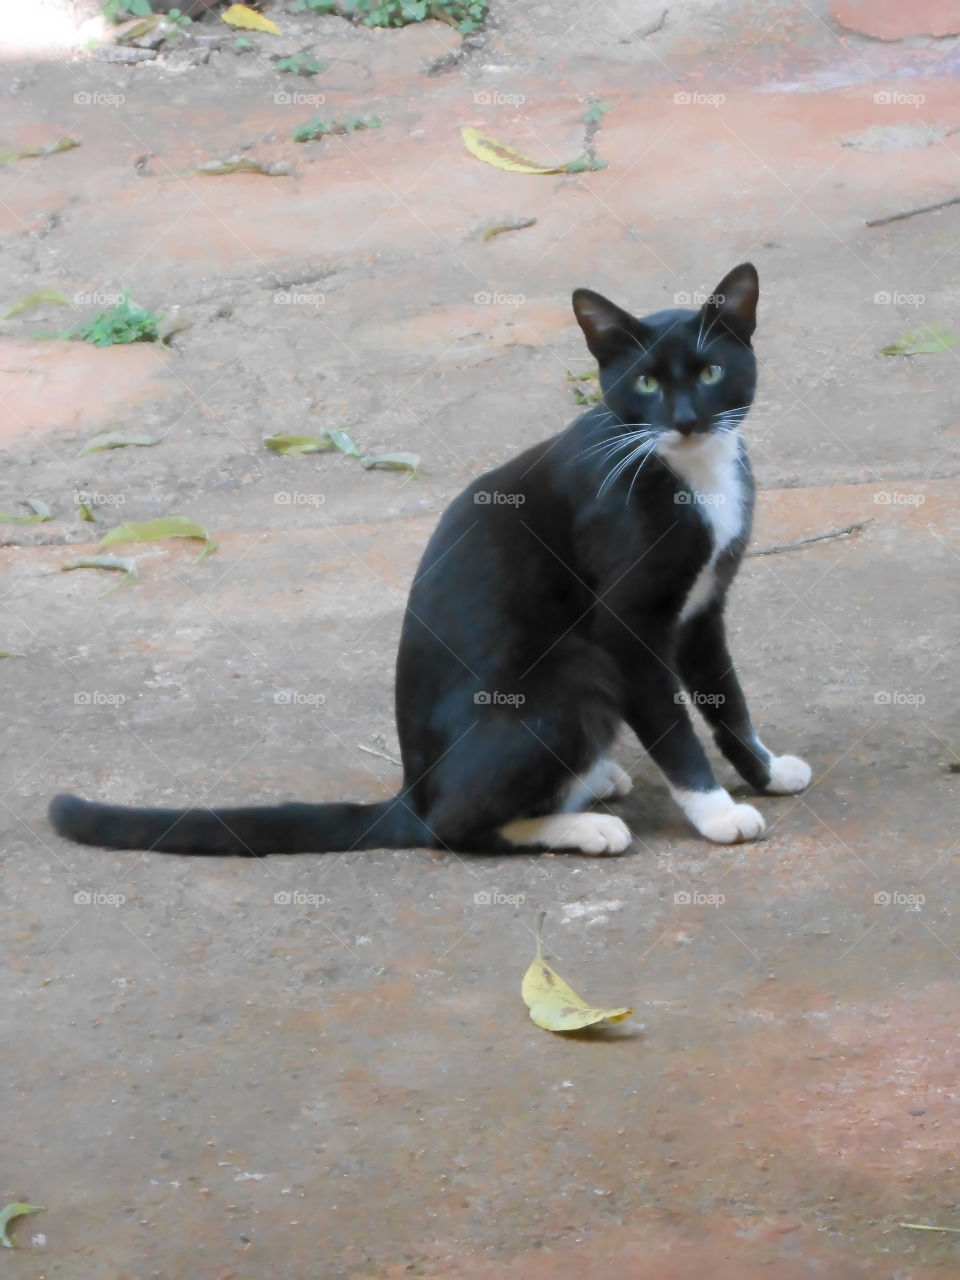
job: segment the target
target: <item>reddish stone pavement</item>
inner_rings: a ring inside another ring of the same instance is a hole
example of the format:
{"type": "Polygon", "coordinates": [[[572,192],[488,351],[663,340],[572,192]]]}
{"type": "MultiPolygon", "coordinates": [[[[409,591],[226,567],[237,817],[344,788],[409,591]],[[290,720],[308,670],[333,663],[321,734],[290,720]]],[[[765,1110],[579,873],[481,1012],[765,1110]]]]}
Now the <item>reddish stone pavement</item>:
{"type": "Polygon", "coordinates": [[[662,5],[499,6],[479,46],[445,72],[435,64],[460,43],[442,23],[376,33],[274,7],[283,36],[238,56],[231,36],[206,64],[178,54],[137,69],[2,50],[3,146],[78,137],[80,148],[0,170],[0,303],[46,285],[79,301],[0,321],[1,509],[42,497],[55,512],[48,524],[2,526],[0,649],[25,655],[4,660],[3,925],[6,1114],[0,1203],[27,1198],[48,1208],[19,1226],[9,1274],[33,1277],[463,1277],[470,1280],[729,1277],[955,1277],[957,1236],[902,1228],[902,1222],[957,1226],[959,940],[956,935],[956,649],[958,534],[956,350],[899,360],[876,351],[924,321],[954,327],[958,208],[868,229],[866,220],[950,198],[957,191],[956,40],[936,37],[943,6],[909,6],[914,28],[891,39],[841,1],[828,5],[675,5],[652,36],[662,5]],[[734,649],[764,737],[814,763],[814,785],[804,796],[760,800],[771,827],[764,841],[724,850],[694,839],[628,734],[616,752],[637,783],[621,810],[637,836],[625,857],[458,858],[419,852],[196,862],[75,848],[55,839],[43,816],[49,794],[65,787],[122,802],[384,797],[396,785],[391,669],[406,588],[438,513],[471,475],[559,428],[575,414],[567,372],[585,368],[568,292],[585,283],[643,311],[710,287],[744,257],[762,276],[761,391],[748,431],[761,491],[755,547],[768,549],[856,525],[854,533],[747,561],[729,611],[734,649]],[[518,996],[540,908],[556,968],[588,997],[636,1006],[636,1017],[605,1032],[562,1038],[535,1028],[518,996]],[[142,549],[139,583],[102,598],[105,574],[59,572],[115,522],[178,513],[203,521],[220,546],[200,564],[177,542],[142,549]],[[99,349],[48,339],[126,285],[137,301],[191,322],[171,346],[99,349]],[[458,129],[469,124],[548,162],[577,155],[588,96],[613,103],[594,141],[609,168],[578,176],[501,174],[465,154],[458,129]],[[339,457],[278,458],[262,448],[264,435],[341,426],[371,451],[417,450],[425,465],[414,481],[339,457]],[[196,177],[196,164],[248,144],[256,157],[294,162],[294,177],[196,177]],[[310,114],[380,116],[381,128],[300,147],[289,130],[310,114]],[[268,59],[312,41],[329,70],[311,80],[280,77],[268,59]],[[97,431],[135,427],[161,444],[77,457],[97,431]],[[479,228],[502,215],[537,217],[536,225],[484,241],[479,228]],[[89,495],[101,528],[75,519],[78,494],[89,495]],[[293,90],[327,102],[275,101],[293,90]]]}

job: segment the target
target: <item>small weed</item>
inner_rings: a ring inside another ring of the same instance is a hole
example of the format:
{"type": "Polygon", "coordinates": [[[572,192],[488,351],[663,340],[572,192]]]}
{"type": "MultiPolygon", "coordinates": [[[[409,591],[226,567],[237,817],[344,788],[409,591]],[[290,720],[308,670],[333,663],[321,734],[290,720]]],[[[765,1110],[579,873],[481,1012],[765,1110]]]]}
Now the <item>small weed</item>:
{"type": "Polygon", "coordinates": [[[191,24],[192,20],[189,16],[177,8],[172,8],[167,15],[168,19],[178,27],[183,28],[191,24]]]}
{"type": "Polygon", "coordinates": [[[320,62],[309,53],[301,51],[288,56],[277,59],[275,63],[277,71],[308,77],[319,73],[325,69],[325,65],[320,62]]]}
{"type": "Polygon", "coordinates": [[[442,20],[456,27],[465,35],[481,26],[488,13],[487,0],[296,0],[294,10],[339,15],[350,20],[372,27],[400,27],[430,19],[442,20]]]}
{"type": "Polygon", "coordinates": [[[108,21],[115,23],[122,21],[121,15],[127,14],[133,17],[146,17],[152,14],[150,0],[102,0],[102,12],[108,21]]]}
{"type": "Polygon", "coordinates": [[[98,315],[86,325],[61,333],[59,337],[86,341],[98,347],[143,341],[154,342],[159,340],[159,327],[163,317],[147,310],[131,301],[129,291],[125,291],[122,301],[98,315]]]}
{"type": "Polygon", "coordinates": [[[328,135],[340,135],[359,130],[380,127],[381,121],[375,117],[365,119],[360,117],[350,117],[343,122],[314,118],[294,128],[292,135],[294,142],[305,142],[315,140],[328,135]]]}

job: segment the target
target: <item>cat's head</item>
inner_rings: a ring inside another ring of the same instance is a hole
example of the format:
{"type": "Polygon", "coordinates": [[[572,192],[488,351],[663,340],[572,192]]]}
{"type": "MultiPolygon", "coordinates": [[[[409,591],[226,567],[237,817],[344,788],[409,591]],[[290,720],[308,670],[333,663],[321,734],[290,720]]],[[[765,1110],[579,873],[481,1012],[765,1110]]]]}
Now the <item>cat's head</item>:
{"type": "Polygon", "coordinates": [[[573,293],[573,310],[600,368],[600,381],[605,404],[623,423],[648,428],[665,447],[691,449],[722,433],[732,435],[753,400],[756,381],[756,361],[750,343],[755,327],[759,288],[757,272],[751,263],[743,263],[728,273],[699,310],[673,309],[637,319],[596,292],[580,288],[573,293]]]}

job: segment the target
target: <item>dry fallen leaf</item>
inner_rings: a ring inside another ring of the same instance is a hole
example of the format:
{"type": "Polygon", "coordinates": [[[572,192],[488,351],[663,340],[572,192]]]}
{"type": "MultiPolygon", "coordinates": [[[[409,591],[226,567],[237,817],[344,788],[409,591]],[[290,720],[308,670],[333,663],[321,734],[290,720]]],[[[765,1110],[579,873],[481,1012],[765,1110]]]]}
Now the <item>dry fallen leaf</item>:
{"type": "Polygon", "coordinates": [[[134,541],[141,542],[155,541],[173,537],[182,537],[201,540],[206,544],[194,563],[198,562],[216,550],[217,545],[200,525],[184,516],[171,516],[143,522],[129,522],[121,525],[108,532],[100,541],[101,547],[134,541]]]}
{"type": "Polygon", "coordinates": [[[522,997],[530,1012],[530,1017],[539,1026],[550,1031],[572,1031],[603,1022],[619,1022],[633,1013],[633,1009],[627,1007],[604,1009],[588,1005],[543,959],[541,943],[538,935],[536,956],[523,978],[522,997]]]}
{"type": "Polygon", "coordinates": [[[230,6],[221,16],[222,21],[236,28],[263,32],[271,34],[280,35],[281,31],[272,21],[254,10],[242,4],[236,3],[230,6]]]}
{"type": "Polygon", "coordinates": [[[541,165],[495,139],[486,137],[473,128],[462,128],[462,138],[468,151],[478,159],[490,165],[507,171],[530,174],[553,174],[565,172],[567,164],[545,166],[541,165]]]}
{"type": "Polygon", "coordinates": [[[6,1205],[0,1212],[0,1244],[8,1248],[14,1248],[14,1242],[8,1233],[7,1227],[16,1218],[31,1213],[43,1211],[44,1207],[21,1202],[17,1202],[6,1205]]]}

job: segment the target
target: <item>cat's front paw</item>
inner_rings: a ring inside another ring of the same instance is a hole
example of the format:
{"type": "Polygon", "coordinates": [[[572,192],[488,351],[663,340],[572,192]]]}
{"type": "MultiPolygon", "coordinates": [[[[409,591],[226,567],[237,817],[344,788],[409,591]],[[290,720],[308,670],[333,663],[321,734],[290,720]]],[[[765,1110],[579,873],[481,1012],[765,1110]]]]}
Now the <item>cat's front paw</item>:
{"type": "Polygon", "coordinates": [[[688,819],[701,835],[716,843],[726,844],[758,838],[765,831],[765,823],[760,813],[750,805],[736,803],[725,789],[718,788],[703,792],[672,788],[672,794],[683,810],[688,819]]]}
{"type": "Polygon", "coordinates": [[[734,804],[730,809],[706,820],[700,828],[701,833],[708,839],[716,843],[728,844],[743,840],[752,840],[762,835],[765,829],[765,823],[761,814],[753,806],[746,804],[734,804]]]}
{"type": "Polygon", "coordinates": [[[788,754],[771,758],[769,766],[770,777],[766,787],[767,792],[773,794],[791,794],[801,791],[809,785],[812,774],[811,767],[802,759],[788,754]]]}

